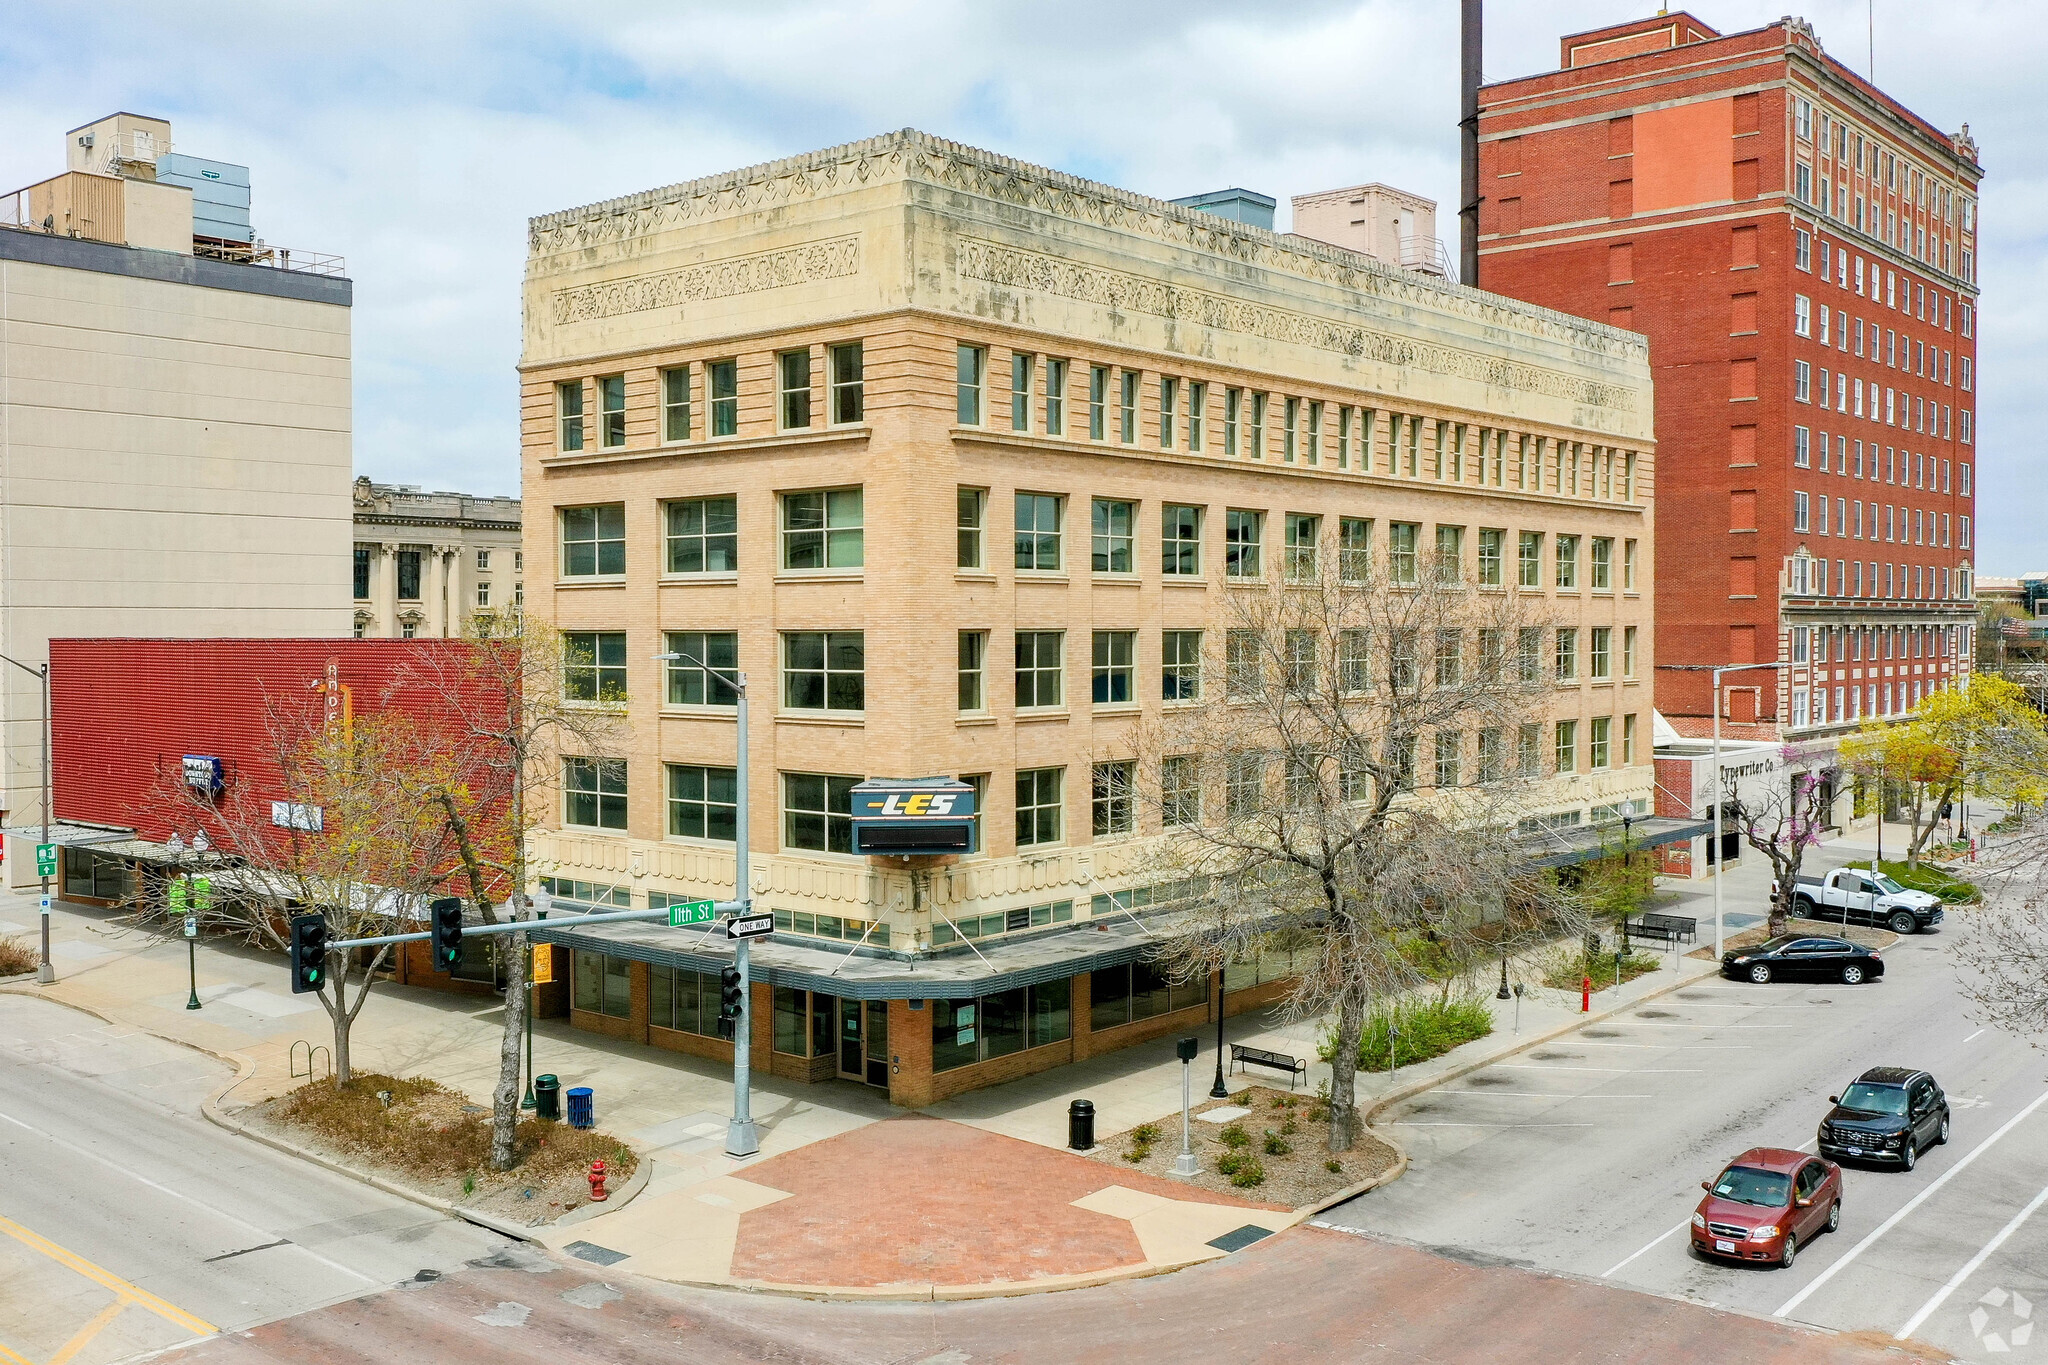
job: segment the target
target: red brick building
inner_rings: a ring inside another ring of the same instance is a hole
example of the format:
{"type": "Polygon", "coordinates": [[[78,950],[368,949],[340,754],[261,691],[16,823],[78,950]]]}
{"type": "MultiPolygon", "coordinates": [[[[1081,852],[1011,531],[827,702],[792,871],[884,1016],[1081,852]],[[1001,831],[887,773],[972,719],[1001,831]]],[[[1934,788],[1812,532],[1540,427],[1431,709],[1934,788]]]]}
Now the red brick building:
{"type": "MultiPolygon", "coordinates": [[[[1896,715],[1970,668],[1978,153],[1966,130],[1945,134],[1828,56],[1809,25],[1794,18],[1729,36],[1681,12],[1562,38],[1560,69],[1481,90],[1481,282],[1486,289],[1646,333],[1656,382],[1660,470],[1657,528],[1659,666],[1785,661],[1790,668],[1730,677],[1723,720],[1728,734],[1826,738],[1870,715],[1896,715]]],[[[1705,735],[1712,715],[1706,676],[1665,670],[1658,679],[1659,709],[1681,734],[1705,735]]]]}

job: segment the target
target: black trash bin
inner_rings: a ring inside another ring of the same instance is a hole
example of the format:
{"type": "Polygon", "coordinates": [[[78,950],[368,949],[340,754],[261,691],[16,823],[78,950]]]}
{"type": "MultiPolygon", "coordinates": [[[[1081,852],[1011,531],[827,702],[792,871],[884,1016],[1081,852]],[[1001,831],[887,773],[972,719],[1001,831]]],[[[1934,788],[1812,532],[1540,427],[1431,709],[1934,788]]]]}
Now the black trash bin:
{"type": "Polygon", "coordinates": [[[1091,1101],[1075,1100],[1069,1106],[1069,1146],[1072,1151],[1089,1151],[1094,1145],[1095,1108],[1091,1101]]]}
{"type": "Polygon", "coordinates": [[[561,1116],[560,1101],[560,1083],[557,1076],[549,1073],[534,1077],[535,1113],[538,1118],[550,1121],[559,1121],[561,1116]]]}

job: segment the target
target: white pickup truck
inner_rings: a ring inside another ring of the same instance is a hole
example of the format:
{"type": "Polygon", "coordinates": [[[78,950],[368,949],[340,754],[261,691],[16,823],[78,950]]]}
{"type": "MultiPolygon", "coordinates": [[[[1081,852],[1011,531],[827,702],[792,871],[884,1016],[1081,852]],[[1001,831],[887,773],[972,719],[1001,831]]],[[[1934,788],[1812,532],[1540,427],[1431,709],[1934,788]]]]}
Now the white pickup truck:
{"type": "MultiPolygon", "coordinates": [[[[1943,902],[1929,893],[1908,889],[1882,873],[1846,868],[1833,871],[1822,877],[1799,876],[1794,883],[1793,913],[1800,917],[1825,922],[1882,926],[1902,935],[1926,930],[1944,920],[1943,902]]],[[[1779,885],[1774,881],[1772,891],[1775,900],[1779,885]]]]}

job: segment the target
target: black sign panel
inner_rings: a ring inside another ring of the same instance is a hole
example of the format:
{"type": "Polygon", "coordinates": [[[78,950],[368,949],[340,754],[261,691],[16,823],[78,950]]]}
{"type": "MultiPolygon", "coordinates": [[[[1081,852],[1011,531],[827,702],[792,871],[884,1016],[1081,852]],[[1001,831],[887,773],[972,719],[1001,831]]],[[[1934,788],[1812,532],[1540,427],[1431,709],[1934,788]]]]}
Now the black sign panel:
{"type": "Polygon", "coordinates": [[[726,937],[733,940],[758,938],[772,935],[775,926],[772,913],[730,917],[725,922],[726,937]]]}

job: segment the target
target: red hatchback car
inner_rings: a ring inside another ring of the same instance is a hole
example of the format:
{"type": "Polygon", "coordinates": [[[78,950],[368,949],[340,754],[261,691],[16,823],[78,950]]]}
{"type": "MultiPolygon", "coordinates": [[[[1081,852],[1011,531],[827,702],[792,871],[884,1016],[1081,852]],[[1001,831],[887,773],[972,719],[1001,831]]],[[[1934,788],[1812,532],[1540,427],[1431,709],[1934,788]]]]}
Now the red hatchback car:
{"type": "Polygon", "coordinates": [[[1839,1227],[1843,1176],[1834,1162],[1792,1150],[1754,1147],[1735,1158],[1714,1181],[1702,1183],[1707,1192],[1691,1218],[1691,1245],[1702,1255],[1734,1260],[1771,1262],[1790,1268],[1803,1241],[1839,1227]]]}

